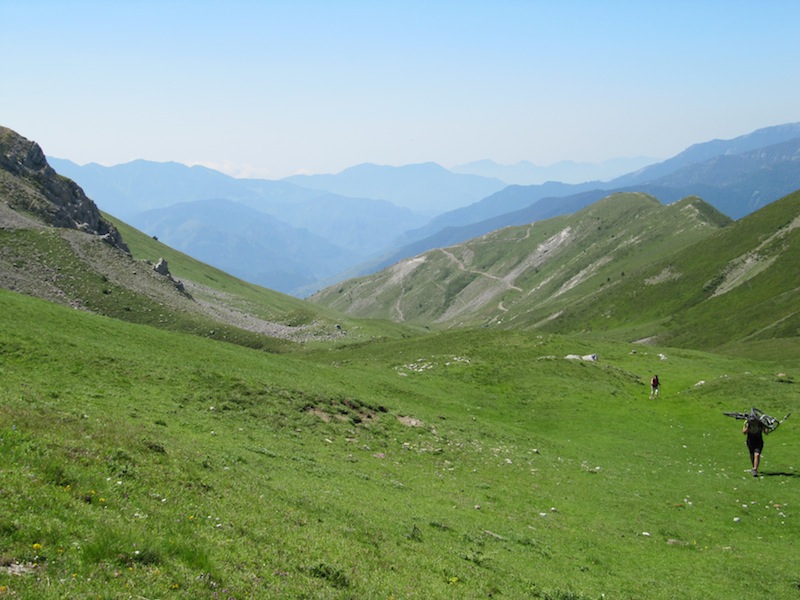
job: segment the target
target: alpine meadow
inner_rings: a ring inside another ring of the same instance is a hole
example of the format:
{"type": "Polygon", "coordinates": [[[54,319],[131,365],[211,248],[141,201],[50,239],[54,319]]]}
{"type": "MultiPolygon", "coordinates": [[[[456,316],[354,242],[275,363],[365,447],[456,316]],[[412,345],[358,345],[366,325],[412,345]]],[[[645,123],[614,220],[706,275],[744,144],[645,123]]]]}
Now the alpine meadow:
{"type": "Polygon", "coordinates": [[[0,127],[0,598],[191,598],[420,599],[525,598],[540,599],[800,599],[800,470],[796,416],[766,437],[762,465],[754,478],[741,424],[723,413],[758,408],[780,420],[796,410],[800,329],[800,190],[786,194],[735,220],[696,192],[663,205],[654,188],[617,190],[571,212],[497,229],[408,257],[378,272],[335,283],[304,300],[244,281],[177,250],[98,208],[77,183],[55,172],[36,143],[0,127]],[[653,374],[662,381],[658,397],[649,398],[653,374]]]}

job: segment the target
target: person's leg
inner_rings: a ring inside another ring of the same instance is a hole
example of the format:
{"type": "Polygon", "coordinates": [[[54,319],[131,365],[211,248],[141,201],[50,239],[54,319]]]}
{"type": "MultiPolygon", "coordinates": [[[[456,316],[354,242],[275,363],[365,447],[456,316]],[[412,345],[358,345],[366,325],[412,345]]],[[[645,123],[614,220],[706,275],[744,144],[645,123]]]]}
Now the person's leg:
{"type": "Polygon", "coordinates": [[[753,458],[752,462],[753,466],[753,476],[757,476],[759,464],[760,464],[760,455],[761,457],[760,451],[756,450],[753,454],[753,458]]]}

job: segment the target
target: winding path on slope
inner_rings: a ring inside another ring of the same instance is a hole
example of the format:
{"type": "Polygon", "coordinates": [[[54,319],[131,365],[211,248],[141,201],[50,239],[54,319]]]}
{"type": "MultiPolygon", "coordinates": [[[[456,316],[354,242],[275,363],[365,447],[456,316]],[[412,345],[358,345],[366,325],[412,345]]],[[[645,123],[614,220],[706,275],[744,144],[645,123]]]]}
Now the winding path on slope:
{"type": "Polygon", "coordinates": [[[457,265],[460,270],[478,275],[503,283],[508,289],[512,289],[518,291],[522,291],[522,288],[515,285],[508,280],[509,276],[503,277],[499,277],[486,272],[467,268],[465,264],[449,251],[445,249],[438,249],[443,253],[453,262],[457,265]]]}

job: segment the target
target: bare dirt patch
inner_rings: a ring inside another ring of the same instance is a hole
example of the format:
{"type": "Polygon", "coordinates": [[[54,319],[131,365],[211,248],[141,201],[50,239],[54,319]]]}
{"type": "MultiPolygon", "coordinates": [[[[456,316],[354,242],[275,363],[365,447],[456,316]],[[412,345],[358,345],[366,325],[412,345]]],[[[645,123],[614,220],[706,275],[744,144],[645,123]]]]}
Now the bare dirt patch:
{"type": "Polygon", "coordinates": [[[645,285],[655,285],[678,279],[680,278],[680,274],[674,271],[669,267],[665,267],[659,274],[644,280],[645,285]]]}

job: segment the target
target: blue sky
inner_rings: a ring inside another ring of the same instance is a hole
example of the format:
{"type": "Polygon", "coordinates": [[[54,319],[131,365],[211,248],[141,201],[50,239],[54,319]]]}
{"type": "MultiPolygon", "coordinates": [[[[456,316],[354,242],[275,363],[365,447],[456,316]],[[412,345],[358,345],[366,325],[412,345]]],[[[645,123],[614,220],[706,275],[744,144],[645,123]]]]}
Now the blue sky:
{"type": "Polygon", "coordinates": [[[728,139],[766,126],[800,121],[800,2],[789,0],[755,1],[480,1],[190,1],[0,0],[0,123],[39,143],[48,155],[84,163],[117,164],[138,158],[206,165],[235,175],[277,178],[301,172],[332,173],[362,162],[395,165],[432,161],[449,167],[485,157],[507,165],[524,159],[545,166],[563,160],[597,162],[618,157],[668,158],[693,144],[717,138],[728,139]]]}

